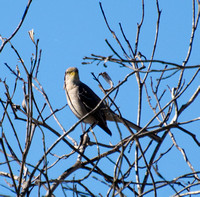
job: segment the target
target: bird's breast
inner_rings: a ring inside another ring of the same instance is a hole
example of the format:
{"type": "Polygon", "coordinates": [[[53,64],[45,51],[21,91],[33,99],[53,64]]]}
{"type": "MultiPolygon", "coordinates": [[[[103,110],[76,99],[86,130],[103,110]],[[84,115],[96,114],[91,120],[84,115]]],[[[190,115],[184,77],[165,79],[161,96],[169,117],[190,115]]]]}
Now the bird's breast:
{"type": "MultiPolygon", "coordinates": [[[[66,91],[67,101],[70,108],[77,118],[79,118],[79,119],[86,115],[88,112],[80,99],[79,95],[78,88],[74,87],[75,88],[71,88],[66,91]]],[[[90,123],[91,125],[94,121],[90,115],[88,118],[84,119],[85,124],[86,123],[90,123]]]]}

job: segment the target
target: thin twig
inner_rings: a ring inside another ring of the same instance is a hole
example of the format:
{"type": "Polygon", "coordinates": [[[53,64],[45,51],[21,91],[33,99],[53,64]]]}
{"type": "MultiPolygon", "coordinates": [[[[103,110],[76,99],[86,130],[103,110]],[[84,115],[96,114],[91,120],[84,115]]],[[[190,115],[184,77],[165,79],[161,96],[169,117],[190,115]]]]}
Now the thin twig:
{"type": "Polygon", "coordinates": [[[2,43],[0,47],[0,54],[6,44],[10,41],[12,41],[10,40],[14,37],[21,27],[24,21],[29,9],[32,2],[32,0],[29,0],[23,15],[21,20],[17,27],[14,31],[9,38],[5,39],[7,38],[3,38],[0,36],[2,40],[2,43]]]}

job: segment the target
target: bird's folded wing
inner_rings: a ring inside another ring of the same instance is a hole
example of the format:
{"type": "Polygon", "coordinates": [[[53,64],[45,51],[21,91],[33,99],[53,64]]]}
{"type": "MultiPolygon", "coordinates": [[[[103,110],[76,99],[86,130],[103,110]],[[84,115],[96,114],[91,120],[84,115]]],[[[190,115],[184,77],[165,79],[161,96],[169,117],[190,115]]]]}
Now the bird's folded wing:
{"type": "Polygon", "coordinates": [[[84,105],[88,112],[89,112],[95,108],[101,100],[88,86],[83,83],[80,83],[79,88],[79,95],[78,95],[80,99],[84,105]]]}

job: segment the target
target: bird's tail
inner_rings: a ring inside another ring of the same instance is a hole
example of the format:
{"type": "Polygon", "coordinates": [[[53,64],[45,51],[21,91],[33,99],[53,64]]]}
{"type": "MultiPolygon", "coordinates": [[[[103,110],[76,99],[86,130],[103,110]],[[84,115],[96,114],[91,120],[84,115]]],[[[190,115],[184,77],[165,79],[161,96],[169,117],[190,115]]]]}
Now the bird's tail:
{"type": "MultiPolygon", "coordinates": [[[[122,123],[126,125],[131,128],[132,128],[137,131],[139,131],[143,128],[133,123],[126,119],[121,117],[112,111],[107,113],[106,114],[106,120],[118,122],[122,123]]],[[[151,133],[147,135],[152,138],[154,140],[158,142],[162,141],[161,140],[161,138],[155,134],[154,133],[151,133]]],[[[148,132],[145,128],[143,131],[144,132],[148,132]]]]}

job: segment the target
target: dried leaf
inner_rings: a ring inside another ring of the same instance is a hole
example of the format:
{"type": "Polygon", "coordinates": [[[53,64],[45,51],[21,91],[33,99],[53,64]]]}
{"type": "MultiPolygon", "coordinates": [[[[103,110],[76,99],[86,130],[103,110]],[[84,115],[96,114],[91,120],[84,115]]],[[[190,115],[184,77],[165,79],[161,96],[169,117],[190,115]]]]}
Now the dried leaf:
{"type": "Polygon", "coordinates": [[[106,73],[108,72],[105,72],[98,74],[101,75],[110,86],[110,88],[113,88],[113,83],[110,76],[106,73]]]}
{"type": "Polygon", "coordinates": [[[34,30],[32,29],[33,30],[29,30],[28,32],[31,39],[34,44],[35,44],[34,37],[34,30]]]}
{"type": "Polygon", "coordinates": [[[19,77],[20,77],[21,73],[20,75],[20,71],[18,65],[16,65],[16,70],[19,77]]]}

